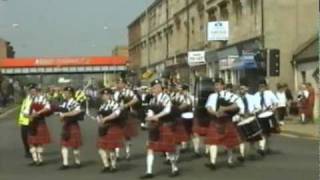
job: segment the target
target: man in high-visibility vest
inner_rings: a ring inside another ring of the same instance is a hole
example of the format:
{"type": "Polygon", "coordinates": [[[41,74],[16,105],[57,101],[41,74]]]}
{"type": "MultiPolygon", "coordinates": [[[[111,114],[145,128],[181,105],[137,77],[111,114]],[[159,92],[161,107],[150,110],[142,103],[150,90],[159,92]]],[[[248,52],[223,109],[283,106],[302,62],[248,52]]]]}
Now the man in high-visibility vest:
{"type": "Polygon", "coordinates": [[[29,94],[29,92],[27,92],[27,95],[23,101],[21,106],[20,113],[18,119],[18,125],[20,126],[21,136],[24,147],[25,153],[25,157],[27,158],[31,158],[31,155],[29,150],[29,146],[27,141],[28,137],[28,131],[30,120],[28,116],[28,114],[29,114],[32,102],[32,100],[29,94]]]}

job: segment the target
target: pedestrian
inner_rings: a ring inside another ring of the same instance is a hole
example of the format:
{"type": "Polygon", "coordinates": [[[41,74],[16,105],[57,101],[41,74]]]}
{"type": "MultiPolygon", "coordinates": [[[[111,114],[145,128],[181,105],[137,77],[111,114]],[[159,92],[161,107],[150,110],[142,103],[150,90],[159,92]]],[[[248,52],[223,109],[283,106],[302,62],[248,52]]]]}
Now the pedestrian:
{"type": "Polygon", "coordinates": [[[297,97],[297,101],[299,109],[299,115],[300,121],[302,124],[306,123],[307,118],[306,116],[309,112],[309,102],[308,100],[309,96],[309,92],[305,84],[301,84],[299,87],[298,95],[297,97]]]}
{"type": "Polygon", "coordinates": [[[310,122],[314,122],[314,115],[313,117],[314,113],[315,99],[315,92],[314,88],[313,88],[311,83],[306,83],[306,86],[308,93],[309,91],[308,104],[307,117],[310,122]]]}
{"type": "Polygon", "coordinates": [[[284,125],[284,119],[286,114],[287,106],[287,101],[286,97],[285,88],[282,84],[278,83],[277,86],[277,92],[275,94],[278,100],[278,104],[276,112],[277,116],[278,119],[280,124],[283,125],[284,125]]]}

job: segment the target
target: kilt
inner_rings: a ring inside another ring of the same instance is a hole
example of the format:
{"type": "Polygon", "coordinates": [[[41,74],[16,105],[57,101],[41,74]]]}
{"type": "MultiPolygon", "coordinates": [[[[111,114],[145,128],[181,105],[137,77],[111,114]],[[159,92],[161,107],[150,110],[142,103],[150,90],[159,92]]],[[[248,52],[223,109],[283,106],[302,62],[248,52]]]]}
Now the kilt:
{"type": "Polygon", "coordinates": [[[298,103],[299,114],[303,114],[307,115],[309,111],[309,105],[307,100],[303,100],[299,102],[298,103]]]}
{"type": "Polygon", "coordinates": [[[139,127],[138,123],[137,118],[136,118],[132,115],[130,114],[128,118],[125,123],[123,133],[124,131],[125,138],[128,139],[133,138],[131,137],[136,137],[138,134],[138,125],[139,127]]]}
{"type": "Polygon", "coordinates": [[[187,125],[188,125],[187,122],[180,118],[179,118],[176,123],[174,127],[174,131],[175,135],[176,143],[180,144],[181,142],[185,142],[189,140],[191,135],[187,128],[188,128],[187,125]]]}
{"type": "Polygon", "coordinates": [[[203,137],[207,135],[208,128],[208,124],[200,123],[198,119],[194,119],[193,124],[192,130],[194,134],[198,134],[199,136],[203,136],[203,137]]]}
{"type": "Polygon", "coordinates": [[[159,139],[157,140],[149,140],[148,148],[151,149],[156,152],[175,152],[176,150],[176,144],[175,135],[174,133],[171,125],[160,125],[159,130],[159,139]]]}
{"type": "Polygon", "coordinates": [[[76,122],[77,123],[72,123],[68,125],[64,124],[61,140],[61,145],[65,147],[74,148],[79,148],[82,144],[82,140],[80,128],[79,124],[76,122]],[[65,138],[63,134],[64,133],[68,133],[68,138],[65,138]]]}
{"type": "Polygon", "coordinates": [[[241,140],[237,129],[233,122],[230,120],[231,121],[226,120],[226,122],[219,122],[211,121],[208,130],[207,135],[205,140],[205,144],[210,145],[219,145],[223,146],[228,149],[230,149],[234,148],[240,144],[241,142],[241,140]]]}
{"type": "Polygon", "coordinates": [[[51,141],[49,130],[45,122],[46,121],[42,121],[38,123],[37,122],[35,129],[35,134],[33,134],[29,133],[28,136],[27,141],[29,145],[42,145],[49,144],[51,141]]]}
{"type": "Polygon", "coordinates": [[[106,133],[104,136],[98,138],[97,143],[97,147],[103,149],[108,150],[112,150],[116,148],[120,148],[123,147],[123,143],[124,139],[125,138],[123,129],[119,125],[115,124],[111,124],[106,133]]]}

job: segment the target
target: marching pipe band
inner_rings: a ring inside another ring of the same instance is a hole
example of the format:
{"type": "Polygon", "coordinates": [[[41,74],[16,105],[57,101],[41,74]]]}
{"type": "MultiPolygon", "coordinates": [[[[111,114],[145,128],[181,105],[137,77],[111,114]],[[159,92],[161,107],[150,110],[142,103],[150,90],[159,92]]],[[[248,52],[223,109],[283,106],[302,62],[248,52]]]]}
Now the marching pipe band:
{"type": "MultiPolygon", "coordinates": [[[[257,94],[248,94],[248,85],[242,81],[238,90],[234,92],[229,84],[226,88],[223,79],[216,79],[212,84],[212,92],[202,99],[203,103],[199,104],[199,98],[191,94],[188,85],[177,83],[169,87],[165,87],[161,80],[156,79],[151,83],[150,88],[144,87],[140,89],[130,89],[125,79],[119,79],[116,88],[105,88],[100,93],[102,102],[95,117],[89,116],[97,122],[98,130],[97,147],[102,163],[102,173],[117,171],[117,162],[120,157],[120,149],[124,149],[126,159],[130,160],[131,150],[131,140],[138,135],[138,127],[140,122],[142,130],[147,130],[148,136],[146,143],[146,173],[140,178],[145,179],[154,178],[153,167],[156,152],[165,155],[165,163],[171,166],[170,177],[180,176],[180,170],[178,166],[179,159],[182,153],[193,147],[194,157],[201,157],[203,145],[210,161],[204,165],[211,170],[216,170],[216,165],[219,148],[223,148],[227,153],[228,159],[228,167],[232,168],[236,166],[234,155],[235,150],[239,149],[240,155],[236,158],[241,164],[246,160],[248,151],[254,152],[249,155],[264,157],[270,150],[270,138],[272,134],[280,132],[280,125],[275,115],[278,104],[278,100],[274,93],[268,89],[265,81],[260,82],[257,94]]],[[[31,103],[28,108],[24,108],[23,114],[31,120],[28,135],[28,142],[32,159],[31,165],[43,165],[43,146],[51,142],[50,133],[44,119],[54,112],[59,115],[62,124],[61,143],[61,151],[62,163],[61,170],[69,169],[69,151],[72,150],[74,157],[74,168],[81,168],[80,149],[82,145],[81,129],[79,123],[83,120],[85,115],[83,103],[85,98],[80,91],[82,98],[75,98],[75,90],[71,87],[64,87],[62,95],[63,99],[58,106],[56,102],[50,104],[49,100],[40,91],[34,83],[30,88],[29,98],[31,103]]],[[[301,99],[308,94],[302,92],[301,99]]],[[[53,92],[49,92],[52,100],[53,92]]]]}

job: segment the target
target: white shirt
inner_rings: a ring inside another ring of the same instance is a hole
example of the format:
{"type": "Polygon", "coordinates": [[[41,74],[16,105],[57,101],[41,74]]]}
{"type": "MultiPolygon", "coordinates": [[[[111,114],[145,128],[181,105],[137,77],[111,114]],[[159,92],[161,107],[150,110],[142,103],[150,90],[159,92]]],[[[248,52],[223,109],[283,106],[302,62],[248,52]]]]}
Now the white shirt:
{"type": "MultiPolygon", "coordinates": [[[[243,101],[244,107],[245,105],[245,104],[243,100],[243,98],[247,98],[246,99],[248,104],[248,112],[246,112],[252,114],[261,109],[261,108],[260,104],[258,100],[260,100],[255,96],[247,93],[243,96],[245,97],[241,97],[242,102],[243,101]]],[[[243,112],[239,112],[242,113],[244,114],[244,110],[243,112]]]]}
{"type": "Polygon", "coordinates": [[[155,98],[154,96],[150,101],[150,105],[162,105],[164,108],[159,114],[161,113],[168,114],[171,112],[172,103],[171,102],[170,97],[169,95],[164,93],[162,93],[158,94],[155,98]]]}
{"type": "Polygon", "coordinates": [[[278,107],[286,107],[287,101],[285,92],[278,92],[280,91],[276,92],[276,96],[278,99],[278,107]]]}
{"type": "Polygon", "coordinates": [[[265,92],[264,90],[262,94],[261,93],[260,91],[255,94],[256,98],[257,98],[258,102],[260,105],[262,110],[265,110],[269,108],[276,107],[278,104],[279,103],[277,98],[273,92],[269,90],[266,90],[265,92]],[[263,95],[264,102],[262,102],[262,97],[261,95],[263,95]]]}
{"type": "Polygon", "coordinates": [[[218,93],[214,93],[210,94],[210,95],[207,101],[205,106],[206,108],[210,108],[214,111],[217,111],[217,105],[218,95],[221,98],[225,99],[225,100],[235,104],[240,108],[240,112],[244,112],[244,105],[240,97],[237,95],[227,91],[221,91],[218,93]]]}

